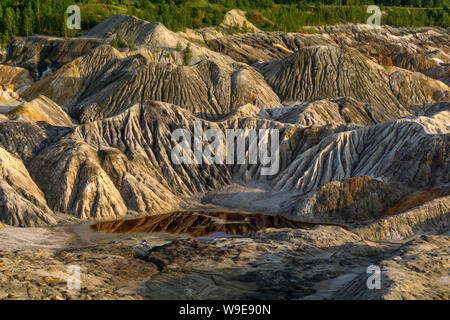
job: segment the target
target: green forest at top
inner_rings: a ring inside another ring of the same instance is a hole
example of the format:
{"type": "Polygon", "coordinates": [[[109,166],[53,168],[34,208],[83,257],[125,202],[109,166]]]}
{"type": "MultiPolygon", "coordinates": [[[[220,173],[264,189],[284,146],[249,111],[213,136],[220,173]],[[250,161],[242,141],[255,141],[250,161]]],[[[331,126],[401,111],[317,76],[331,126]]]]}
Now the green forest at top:
{"type": "Polygon", "coordinates": [[[82,21],[82,30],[89,29],[112,14],[124,14],[133,15],[145,20],[160,22],[173,31],[179,31],[188,28],[200,28],[220,25],[227,11],[237,8],[245,11],[250,22],[262,30],[291,32],[300,30],[305,26],[313,26],[346,22],[359,23],[365,23],[370,14],[367,13],[367,6],[374,4],[380,6],[382,13],[381,23],[386,25],[411,27],[430,26],[450,27],[449,17],[450,13],[449,0],[289,0],[137,0],[0,0],[0,43],[7,43],[13,36],[26,36],[34,34],[43,34],[59,36],[73,36],[79,33],[67,30],[65,21],[67,17],[66,10],[68,6],[75,4],[81,7],[82,21]]]}

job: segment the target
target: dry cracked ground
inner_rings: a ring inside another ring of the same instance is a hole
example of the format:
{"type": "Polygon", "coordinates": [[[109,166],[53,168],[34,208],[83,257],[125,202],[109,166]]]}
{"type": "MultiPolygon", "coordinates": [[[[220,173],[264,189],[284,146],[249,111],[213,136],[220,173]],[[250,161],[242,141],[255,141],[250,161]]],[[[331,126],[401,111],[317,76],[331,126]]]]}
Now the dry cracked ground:
{"type": "Polygon", "coordinates": [[[41,36],[14,38],[0,56],[0,299],[450,299],[450,88],[450,30],[435,27],[413,28],[378,28],[352,24],[318,27],[314,34],[273,32],[229,33],[229,21],[244,23],[245,17],[233,10],[220,27],[173,33],[162,25],[120,15],[110,17],[78,38],[66,39],[41,36]],[[170,134],[180,127],[193,134],[199,122],[204,130],[211,129],[277,129],[279,133],[279,172],[266,177],[262,164],[173,164],[170,153],[177,144],[170,134]],[[369,266],[380,268],[380,289],[368,289],[369,266]],[[117,35],[136,44],[136,48],[118,50],[108,45],[117,35]],[[80,268],[81,286],[79,290],[68,287],[74,266],[80,268]],[[192,58],[184,65],[186,44],[190,43],[192,58]]]}

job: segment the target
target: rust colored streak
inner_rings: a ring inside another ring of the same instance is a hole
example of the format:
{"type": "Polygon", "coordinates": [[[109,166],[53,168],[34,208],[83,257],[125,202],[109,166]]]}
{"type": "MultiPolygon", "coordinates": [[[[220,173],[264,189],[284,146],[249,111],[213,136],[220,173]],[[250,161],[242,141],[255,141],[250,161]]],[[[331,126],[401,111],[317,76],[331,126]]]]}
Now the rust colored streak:
{"type": "Polygon", "coordinates": [[[429,190],[418,192],[405,196],[398,201],[393,207],[387,210],[380,215],[378,219],[381,219],[390,216],[396,215],[404,212],[419,206],[425,203],[433,200],[439,198],[450,195],[450,188],[438,188],[429,190]]]}

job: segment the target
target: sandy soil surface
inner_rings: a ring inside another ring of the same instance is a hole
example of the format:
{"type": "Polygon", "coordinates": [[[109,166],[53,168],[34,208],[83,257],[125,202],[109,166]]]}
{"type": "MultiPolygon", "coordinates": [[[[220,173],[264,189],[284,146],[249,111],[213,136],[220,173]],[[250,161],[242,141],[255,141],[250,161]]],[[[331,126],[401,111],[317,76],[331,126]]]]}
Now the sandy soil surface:
{"type": "Polygon", "coordinates": [[[141,287],[141,283],[155,272],[155,266],[135,258],[133,248],[137,246],[160,246],[177,239],[190,238],[186,235],[173,235],[165,233],[124,235],[125,234],[105,234],[92,232],[88,227],[93,222],[88,222],[79,224],[42,228],[17,228],[6,226],[0,230],[0,299],[143,299],[143,297],[133,293],[141,287]],[[79,267],[81,271],[81,290],[70,290],[68,286],[68,280],[72,274],[72,266],[79,267]]]}
{"type": "Polygon", "coordinates": [[[246,185],[236,182],[219,190],[210,192],[201,197],[202,203],[214,205],[219,207],[244,211],[262,213],[269,213],[278,214],[281,212],[290,210],[290,203],[297,194],[289,192],[278,192],[271,190],[270,186],[260,183],[261,184],[246,185]]]}
{"type": "Polygon", "coordinates": [[[400,241],[365,241],[354,233],[337,226],[319,226],[309,229],[270,229],[246,235],[231,237],[221,233],[195,239],[187,235],[176,235],[164,233],[138,234],[105,234],[92,232],[89,228],[91,222],[47,228],[22,229],[7,227],[0,229],[0,299],[249,299],[450,299],[449,278],[450,237],[446,235],[418,235],[400,241]],[[365,269],[372,265],[378,265],[382,269],[380,290],[368,290],[366,283],[368,275],[365,269]],[[80,271],[80,289],[71,289],[67,283],[74,275],[70,268],[76,266],[80,271]]]}
{"type": "Polygon", "coordinates": [[[0,251],[20,251],[25,250],[48,249],[58,250],[105,244],[109,242],[121,242],[129,244],[138,244],[143,241],[156,244],[161,244],[171,240],[189,237],[188,235],[176,235],[165,233],[141,234],[130,235],[118,234],[104,234],[91,231],[89,227],[94,222],[85,222],[77,224],[51,227],[33,228],[20,228],[5,226],[0,231],[0,251]]]}

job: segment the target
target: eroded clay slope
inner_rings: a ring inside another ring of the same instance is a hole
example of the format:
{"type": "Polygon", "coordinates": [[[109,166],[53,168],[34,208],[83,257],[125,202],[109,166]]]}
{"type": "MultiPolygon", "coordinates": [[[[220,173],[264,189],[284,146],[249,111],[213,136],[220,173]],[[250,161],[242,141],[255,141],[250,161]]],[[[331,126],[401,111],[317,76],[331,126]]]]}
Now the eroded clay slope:
{"type": "Polygon", "coordinates": [[[45,96],[41,95],[39,97],[29,102],[27,102],[15,109],[11,111],[6,116],[11,119],[20,118],[26,118],[31,120],[35,122],[44,122],[52,126],[63,127],[70,127],[74,126],[73,122],[68,115],[61,107],[45,96]]]}
{"type": "Polygon", "coordinates": [[[152,100],[162,101],[176,104],[206,118],[217,118],[227,114],[237,107],[250,103],[265,108],[281,106],[278,97],[266,83],[261,75],[249,66],[237,63],[225,64],[208,60],[204,60],[193,66],[183,66],[170,63],[158,63],[138,53],[126,57],[111,47],[103,46],[93,50],[88,54],[66,65],[53,74],[36,83],[25,92],[24,96],[29,99],[44,94],[62,106],[67,106],[71,115],[83,122],[93,121],[117,114],[134,103],[152,100]]]}
{"type": "Polygon", "coordinates": [[[7,86],[12,86],[14,90],[18,90],[22,91],[31,85],[34,81],[27,70],[19,67],[14,67],[6,65],[0,64],[0,85],[7,86]]]}
{"type": "Polygon", "coordinates": [[[382,112],[397,118],[408,114],[407,109],[415,105],[422,105],[436,101],[448,101],[448,86],[440,82],[418,73],[413,73],[397,68],[385,68],[372,61],[367,57],[356,50],[349,47],[314,46],[301,49],[285,59],[258,65],[257,68],[263,73],[266,80],[279,96],[283,102],[306,101],[349,96],[361,102],[378,106],[382,112]]]}
{"type": "Polygon", "coordinates": [[[44,75],[56,70],[62,66],[87,53],[94,48],[102,44],[102,41],[98,39],[86,39],[72,38],[68,39],[40,36],[31,36],[26,38],[20,37],[14,38],[8,45],[5,63],[9,65],[13,64],[21,67],[27,69],[35,80],[39,80],[44,75]]]}
{"type": "Polygon", "coordinates": [[[274,180],[276,188],[283,190],[298,190],[302,192],[308,192],[330,181],[365,175],[374,178],[417,188],[426,188],[436,185],[447,183],[450,179],[450,174],[448,158],[449,138],[448,131],[449,113],[446,109],[430,117],[422,117],[399,120],[353,130],[326,137],[317,144],[299,155],[274,180]]]}
{"type": "Polygon", "coordinates": [[[303,103],[294,103],[274,112],[274,118],[278,121],[285,123],[290,123],[305,126],[314,126],[341,125],[351,123],[362,126],[367,126],[385,122],[396,119],[392,114],[382,112],[382,109],[376,106],[360,102],[350,97],[343,97],[345,98],[316,100],[303,103]]]}
{"type": "Polygon", "coordinates": [[[145,47],[149,49],[158,61],[164,62],[173,62],[179,64],[183,64],[183,52],[189,44],[192,56],[188,64],[194,64],[205,59],[213,60],[220,63],[229,63],[234,61],[230,57],[216,52],[194,42],[189,41],[177,34],[167,29],[163,24],[156,22],[149,22],[130,16],[117,14],[109,17],[90,30],[84,33],[83,37],[88,38],[99,38],[105,43],[109,43],[119,35],[128,43],[132,42],[137,47],[145,47]]]}
{"type": "Polygon", "coordinates": [[[15,157],[2,148],[0,148],[0,221],[6,224],[16,226],[27,227],[51,224],[55,224],[56,220],[50,210],[47,206],[45,197],[42,191],[36,185],[33,181],[21,160],[15,157]]]}
{"type": "Polygon", "coordinates": [[[163,211],[178,207],[179,200],[176,196],[187,195],[196,191],[201,192],[229,181],[230,175],[225,167],[185,165],[181,166],[174,165],[171,161],[171,152],[176,143],[171,140],[171,129],[188,125],[192,131],[195,117],[181,108],[162,103],[153,102],[142,105],[137,105],[114,117],[77,127],[74,131],[47,148],[31,160],[29,168],[34,178],[46,194],[50,207],[56,211],[66,212],[81,218],[95,217],[100,218],[111,218],[123,216],[130,210],[143,214],[163,211]]]}

